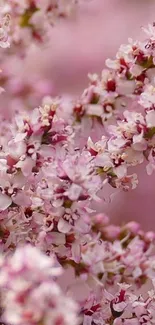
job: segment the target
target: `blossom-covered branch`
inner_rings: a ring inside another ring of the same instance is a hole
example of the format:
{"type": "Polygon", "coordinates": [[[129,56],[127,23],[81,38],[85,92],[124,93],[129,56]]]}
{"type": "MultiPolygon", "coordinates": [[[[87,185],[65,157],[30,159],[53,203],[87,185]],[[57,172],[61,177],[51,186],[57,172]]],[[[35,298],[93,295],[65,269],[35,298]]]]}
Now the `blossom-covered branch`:
{"type": "Polygon", "coordinates": [[[108,69],[104,69],[102,72],[101,78],[96,74],[89,76],[90,80],[90,85],[84,92],[82,96],[76,104],[74,104],[73,110],[77,121],[81,121],[85,116],[94,118],[95,117],[103,123],[109,120],[114,115],[118,118],[121,111],[123,111],[125,106],[127,108],[134,105],[134,107],[138,106],[139,97],[144,91],[146,83],[152,82],[155,65],[155,26],[150,24],[147,28],[143,28],[145,33],[147,34],[147,38],[145,41],[141,42],[130,39],[128,45],[121,45],[119,50],[116,55],[116,59],[114,60],[106,59],[106,65],[108,69]]]}
{"type": "MultiPolygon", "coordinates": [[[[41,106],[30,111],[17,108],[10,120],[6,120],[1,115],[0,144],[0,269],[1,321],[11,325],[68,325],[72,324],[97,325],[150,325],[155,323],[155,232],[144,232],[135,221],[119,226],[111,224],[108,217],[101,213],[95,214],[92,203],[101,201],[100,195],[106,183],[125,190],[134,189],[138,182],[136,174],[129,174],[131,168],[148,160],[147,171],[150,175],[155,168],[155,93],[154,70],[155,26],[149,25],[147,32],[149,38],[143,43],[130,40],[128,46],[121,46],[115,61],[107,60],[108,70],[104,70],[100,80],[97,75],[90,76],[90,84],[78,101],[68,101],[63,98],[44,98],[41,106]],[[96,142],[91,140],[91,133],[88,141],[83,144],[80,137],[89,118],[99,121],[104,134],[100,140],[96,142]],[[115,125],[108,126],[105,133],[104,122],[112,118],[113,112],[116,117],[115,125]],[[136,107],[137,112],[125,110],[121,118],[120,106],[130,109],[130,105],[136,107]],[[143,294],[144,286],[151,286],[146,295],[143,294]]],[[[15,1],[3,1],[3,6],[0,30],[0,46],[4,48],[9,47],[9,38],[12,42],[11,56],[19,46],[23,52],[31,41],[43,42],[55,17],[63,17],[77,1],[15,1]],[[10,17],[11,13],[12,28],[10,33],[10,17]]],[[[17,91],[17,98],[21,97],[17,91]]]]}

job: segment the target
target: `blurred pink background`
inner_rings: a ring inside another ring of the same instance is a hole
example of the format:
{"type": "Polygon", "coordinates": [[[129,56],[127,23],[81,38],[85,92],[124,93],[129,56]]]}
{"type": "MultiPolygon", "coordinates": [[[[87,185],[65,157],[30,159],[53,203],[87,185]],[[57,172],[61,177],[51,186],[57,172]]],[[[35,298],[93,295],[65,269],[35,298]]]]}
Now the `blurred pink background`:
{"type": "MultiPolygon", "coordinates": [[[[53,28],[51,35],[51,41],[47,48],[40,50],[33,47],[29,50],[29,55],[26,62],[20,69],[20,73],[31,79],[36,74],[40,80],[43,76],[53,82],[53,95],[65,94],[79,95],[87,85],[87,76],[88,72],[99,72],[103,69],[105,59],[109,57],[113,58],[121,43],[127,43],[128,37],[136,39],[145,38],[141,30],[141,26],[147,25],[155,20],[155,0],[83,0],[82,8],[78,12],[77,16],[67,21],[62,21],[58,23],[56,28],[53,28]]],[[[121,193],[112,189],[108,186],[105,189],[105,199],[106,201],[103,205],[103,209],[111,218],[113,222],[118,221],[124,222],[128,220],[136,219],[147,229],[155,229],[155,186],[154,188],[155,175],[150,177],[146,175],[145,167],[141,166],[137,169],[140,179],[140,181],[137,189],[128,193],[121,193]],[[109,193],[115,193],[108,204],[109,193]]]]}

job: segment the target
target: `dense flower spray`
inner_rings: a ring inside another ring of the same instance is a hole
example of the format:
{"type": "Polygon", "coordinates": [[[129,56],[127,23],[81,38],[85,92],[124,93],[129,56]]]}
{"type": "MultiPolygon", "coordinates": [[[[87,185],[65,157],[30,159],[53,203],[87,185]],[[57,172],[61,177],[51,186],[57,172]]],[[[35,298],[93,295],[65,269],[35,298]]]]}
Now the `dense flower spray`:
{"type": "Polygon", "coordinates": [[[54,260],[43,255],[34,247],[28,246],[26,247],[17,249],[13,256],[7,259],[1,261],[1,268],[3,269],[0,280],[2,288],[7,288],[3,298],[4,302],[5,311],[3,316],[5,321],[8,323],[21,324],[37,324],[41,323],[46,324],[77,324],[76,313],[77,307],[70,299],[64,296],[59,287],[53,279],[59,275],[62,270],[58,267],[54,267],[54,260]],[[7,310],[7,305],[10,308],[7,310]]]}
{"type": "MultiPolygon", "coordinates": [[[[29,110],[26,104],[37,92],[38,87],[30,87],[25,99],[25,85],[16,88],[11,76],[6,74],[2,86],[10,82],[16,98],[23,100],[25,107],[19,105],[8,120],[0,115],[0,222],[0,292],[1,322],[10,325],[113,325],[150,325],[155,323],[155,233],[143,231],[135,221],[120,226],[111,224],[109,219],[101,210],[98,214],[93,207],[93,203],[102,201],[105,186],[108,182],[112,187],[126,191],[136,188],[138,181],[137,175],[132,172],[132,168],[146,161],[147,174],[151,175],[155,168],[155,83],[154,79],[155,57],[155,28],[154,24],[145,29],[148,38],[143,42],[135,42],[129,39],[129,44],[121,46],[114,61],[108,59],[106,63],[108,69],[104,70],[100,79],[97,75],[90,75],[90,84],[77,101],[64,98],[54,98],[41,95],[42,100],[37,108],[29,110]],[[93,139],[92,131],[96,126],[101,128],[102,138],[93,139]],[[85,141],[86,125],[89,135],[85,141]]],[[[56,18],[65,17],[77,6],[77,1],[25,1],[1,1],[0,32],[1,61],[3,66],[4,56],[11,60],[19,48],[18,59],[26,56],[28,44],[35,42],[39,44],[48,40],[48,29],[52,27],[56,18]]],[[[19,79],[17,85],[21,86],[19,79]]],[[[1,92],[5,91],[1,86],[1,92]]]]}

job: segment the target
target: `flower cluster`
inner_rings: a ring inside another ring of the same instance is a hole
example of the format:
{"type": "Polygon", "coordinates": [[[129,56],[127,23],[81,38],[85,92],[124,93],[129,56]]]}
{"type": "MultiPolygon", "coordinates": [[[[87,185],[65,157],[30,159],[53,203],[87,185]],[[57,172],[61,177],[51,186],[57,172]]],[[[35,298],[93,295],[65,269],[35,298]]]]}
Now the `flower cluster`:
{"type": "Polygon", "coordinates": [[[52,325],[60,324],[67,325],[77,323],[76,313],[77,311],[77,307],[70,298],[65,297],[55,280],[61,273],[60,267],[55,267],[54,263],[54,259],[46,257],[38,250],[35,247],[27,246],[26,247],[17,249],[13,256],[4,258],[1,259],[0,284],[1,290],[4,290],[4,293],[2,306],[5,310],[2,317],[4,322],[16,325],[23,324],[54,324],[52,325]]]}
{"type": "Polygon", "coordinates": [[[2,71],[0,74],[0,87],[5,89],[7,92],[7,101],[4,95],[4,99],[7,103],[8,109],[13,112],[17,110],[17,105],[20,110],[29,108],[32,109],[40,103],[43,97],[53,92],[53,84],[51,80],[38,76],[38,74],[31,76],[24,74],[23,69],[24,64],[29,52],[33,48],[45,48],[49,42],[51,34],[50,32],[56,24],[57,20],[62,19],[66,19],[71,16],[73,12],[77,12],[80,5],[80,0],[34,0],[0,0],[0,47],[6,48],[6,50],[0,53],[2,71]]]}
{"type": "Polygon", "coordinates": [[[77,5],[79,1],[73,0],[47,0],[43,1],[39,0],[22,0],[24,1],[16,0],[5,0],[3,4],[3,12],[11,15],[12,28],[10,34],[12,43],[12,47],[14,44],[20,52],[27,49],[25,48],[31,44],[31,42],[42,43],[47,39],[51,26],[53,26],[58,18],[64,18],[70,15],[77,5]]]}
{"type": "Polygon", "coordinates": [[[114,60],[107,59],[106,62],[107,69],[103,70],[100,79],[97,74],[89,75],[90,83],[89,87],[84,92],[78,102],[73,105],[74,114],[76,121],[80,121],[85,117],[95,117],[103,123],[110,119],[114,115],[118,118],[120,113],[124,108],[132,106],[134,107],[138,106],[139,97],[145,90],[145,85],[154,82],[153,80],[155,64],[154,54],[155,44],[155,25],[149,25],[148,28],[143,28],[148,37],[144,42],[140,42],[129,39],[129,43],[126,45],[122,45],[116,55],[116,59],[114,60]]]}
{"type": "Polygon", "coordinates": [[[46,324],[50,319],[50,324],[69,324],[73,321],[77,323],[76,313],[79,312],[79,320],[84,324],[121,324],[145,324],[154,324],[154,310],[155,296],[154,283],[155,265],[154,261],[155,241],[155,233],[151,232],[144,233],[136,222],[131,222],[121,227],[109,224],[109,219],[103,214],[93,216],[92,221],[91,230],[79,238],[71,233],[62,239],[59,232],[50,232],[54,239],[54,244],[47,245],[52,248],[48,258],[36,248],[28,245],[23,247],[17,248],[13,254],[11,252],[0,259],[0,284],[2,300],[2,321],[15,325],[18,324],[46,324]],[[65,290],[67,295],[73,295],[77,298],[79,288],[86,290],[81,297],[76,299],[79,305],[79,310],[70,298],[65,296],[58,286],[59,280],[62,270],[60,266],[61,263],[68,276],[65,280],[65,290]],[[142,294],[144,286],[148,286],[150,290],[147,295],[142,294]],[[119,283],[119,291],[116,284],[119,283]],[[73,270],[71,275],[69,271],[73,270]]]}
{"type": "Polygon", "coordinates": [[[105,325],[106,324],[123,325],[121,324],[130,325],[136,325],[147,324],[149,325],[154,324],[155,320],[154,308],[155,306],[155,294],[154,281],[153,284],[153,289],[149,291],[147,297],[145,298],[141,295],[134,294],[129,286],[125,284],[119,284],[120,289],[113,294],[106,291],[103,292],[101,303],[97,304],[87,311],[84,317],[84,324],[90,324],[92,323],[105,325]]]}

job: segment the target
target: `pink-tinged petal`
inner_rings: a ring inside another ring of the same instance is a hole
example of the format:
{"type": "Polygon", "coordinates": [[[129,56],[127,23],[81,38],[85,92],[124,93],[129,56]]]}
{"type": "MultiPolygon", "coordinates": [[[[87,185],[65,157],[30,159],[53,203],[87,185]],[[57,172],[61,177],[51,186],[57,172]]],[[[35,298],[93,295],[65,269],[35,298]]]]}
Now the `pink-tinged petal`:
{"type": "Polygon", "coordinates": [[[69,189],[66,193],[68,196],[70,200],[74,201],[78,200],[80,195],[82,191],[82,190],[81,186],[74,184],[72,184],[69,189]]]}
{"type": "Polygon", "coordinates": [[[114,167],[114,172],[117,176],[119,178],[123,178],[127,173],[127,169],[126,165],[121,165],[119,166],[115,168],[114,167]]]}
{"type": "Polygon", "coordinates": [[[106,66],[111,69],[115,69],[113,70],[117,69],[115,70],[119,69],[119,64],[117,60],[106,59],[106,66]]]}
{"type": "Polygon", "coordinates": [[[3,211],[7,209],[11,204],[12,203],[12,199],[8,196],[5,194],[0,193],[0,210],[3,211]]]}
{"type": "Polygon", "coordinates": [[[135,89],[135,81],[121,80],[123,81],[119,80],[116,90],[119,94],[123,95],[127,95],[133,93],[135,89]]]}
{"type": "Polygon", "coordinates": [[[152,111],[147,112],[146,117],[147,126],[150,127],[155,127],[155,111],[152,110],[152,111]]]}
{"type": "Polygon", "coordinates": [[[120,137],[116,138],[111,138],[108,142],[108,149],[110,153],[117,152],[119,152],[120,148],[123,148],[126,144],[126,139],[124,139],[120,137]]]}
{"type": "Polygon", "coordinates": [[[13,197],[12,201],[18,205],[23,207],[27,207],[31,205],[31,200],[27,195],[22,192],[20,192],[14,197],[13,197]]]}
{"type": "Polygon", "coordinates": [[[81,249],[79,244],[75,242],[75,243],[72,244],[72,256],[73,260],[77,263],[79,263],[81,258],[81,249]]]}
{"type": "Polygon", "coordinates": [[[135,135],[133,137],[133,144],[132,146],[134,150],[138,151],[142,151],[146,150],[147,146],[147,142],[146,141],[143,137],[143,133],[139,133],[141,134],[135,135]]]}
{"type": "Polygon", "coordinates": [[[86,223],[83,219],[84,218],[79,218],[76,222],[75,227],[77,231],[84,234],[89,232],[90,230],[90,225],[86,223]]]}
{"type": "Polygon", "coordinates": [[[127,304],[123,301],[123,302],[118,303],[114,305],[114,309],[116,312],[120,312],[124,310],[126,308],[127,304]]]}
{"type": "Polygon", "coordinates": [[[136,64],[134,64],[130,69],[131,74],[136,77],[140,75],[141,75],[141,74],[143,71],[143,67],[140,66],[136,64]]]}
{"type": "Polygon", "coordinates": [[[67,233],[71,230],[72,226],[66,221],[62,218],[61,218],[58,223],[58,230],[63,233],[67,233]]]}
{"type": "Polygon", "coordinates": [[[7,40],[7,42],[2,42],[1,40],[0,45],[0,47],[5,48],[3,49],[10,47],[10,44],[7,40]]]}
{"type": "Polygon", "coordinates": [[[26,177],[30,175],[32,171],[32,169],[35,165],[35,161],[28,157],[23,161],[19,161],[16,165],[17,168],[21,168],[22,171],[24,176],[26,177]]]}
{"type": "Polygon", "coordinates": [[[152,163],[149,163],[146,167],[147,174],[150,176],[153,172],[155,168],[155,164],[154,166],[152,163]]]}
{"type": "Polygon", "coordinates": [[[13,178],[13,187],[22,188],[25,184],[27,180],[27,179],[21,172],[17,174],[15,174],[15,176],[13,178]]]}
{"type": "Polygon", "coordinates": [[[10,156],[15,159],[15,160],[19,158],[23,155],[25,154],[26,150],[26,145],[24,141],[23,142],[21,138],[19,143],[19,140],[18,142],[14,142],[16,141],[14,140],[9,141],[8,145],[9,155],[10,156]]]}
{"type": "Polygon", "coordinates": [[[102,116],[103,112],[103,108],[102,105],[91,105],[91,104],[87,106],[87,114],[89,115],[102,116]]]}
{"type": "Polygon", "coordinates": [[[7,168],[8,168],[7,165],[7,160],[5,159],[0,159],[0,169],[2,172],[6,172],[7,168]]]}
{"type": "Polygon", "coordinates": [[[125,161],[133,166],[134,166],[143,162],[144,161],[144,157],[143,152],[137,151],[132,148],[127,148],[125,152],[126,155],[125,160],[125,161]]]}
{"type": "Polygon", "coordinates": [[[105,167],[109,168],[113,167],[113,161],[112,163],[110,156],[109,158],[109,154],[105,153],[101,154],[100,154],[96,156],[95,161],[96,166],[101,167],[105,167]]]}
{"type": "MultiPolygon", "coordinates": [[[[15,137],[14,141],[19,143],[20,142],[26,138],[27,134],[27,132],[23,133],[18,133],[15,137]]],[[[22,146],[24,143],[23,141],[23,143],[22,146]]],[[[25,145],[26,147],[26,144],[25,145]]]]}

